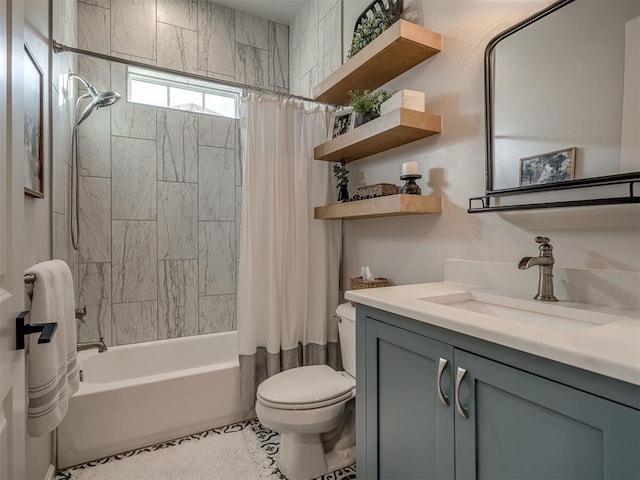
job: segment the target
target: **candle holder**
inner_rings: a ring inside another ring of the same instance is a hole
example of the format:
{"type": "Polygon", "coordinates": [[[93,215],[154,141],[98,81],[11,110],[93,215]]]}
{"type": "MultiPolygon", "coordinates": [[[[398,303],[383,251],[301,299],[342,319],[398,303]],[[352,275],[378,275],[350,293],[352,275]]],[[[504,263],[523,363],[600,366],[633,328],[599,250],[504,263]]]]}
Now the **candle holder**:
{"type": "Polygon", "coordinates": [[[421,195],[421,187],[414,181],[423,177],[419,174],[415,174],[413,175],[403,175],[399,178],[407,182],[402,186],[400,194],[404,194],[421,195]]]}

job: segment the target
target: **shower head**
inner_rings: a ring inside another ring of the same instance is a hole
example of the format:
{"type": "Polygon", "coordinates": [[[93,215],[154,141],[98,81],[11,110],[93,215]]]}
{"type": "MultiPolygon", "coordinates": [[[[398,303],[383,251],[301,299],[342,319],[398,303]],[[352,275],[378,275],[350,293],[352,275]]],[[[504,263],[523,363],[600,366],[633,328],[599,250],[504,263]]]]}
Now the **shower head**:
{"type": "Polygon", "coordinates": [[[90,116],[94,109],[97,109],[110,106],[117,102],[121,99],[121,95],[114,91],[98,92],[86,79],[79,75],[71,72],[69,72],[69,78],[77,78],[83,83],[89,93],[82,96],[77,100],[79,101],[84,98],[91,97],[91,101],[84,110],[76,122],[77,127],[79,125],[90,116]]]}
{"type": "Polygon", "coordinates": [[[121,95],[114,91],[108,91],[99,93],[93,100],[94,105],[95,104],[97,108],[107,107],[113,105],[121,99],[121,95]]]}
{"type": "Polygon", "coordinates": [[[95,94],[86,94],[79,98],[84,98],[91,96],[92,100],[86,107],[78,119],[75,125],[79,125],[90,116],[94,109],[97,109],[110,106],[119,101],[121,97],[117,92],[111,91],[101,92],[99,93],[94,90],[95,94]]]}

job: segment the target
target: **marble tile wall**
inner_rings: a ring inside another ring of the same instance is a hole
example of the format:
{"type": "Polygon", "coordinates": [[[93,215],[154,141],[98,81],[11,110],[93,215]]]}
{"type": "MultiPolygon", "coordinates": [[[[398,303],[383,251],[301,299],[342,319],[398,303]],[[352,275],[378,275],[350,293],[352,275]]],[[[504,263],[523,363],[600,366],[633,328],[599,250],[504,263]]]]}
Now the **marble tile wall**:
{"type": "MultiPolygon", "coordinates": [[[[67,71],[77,71],[78,58],[73,53],[51,56],[51,88],[52,120],[51,125],[53,141],[51,150],[52,186],[51,192],[52,226],[52,258],[62,259],[70,266],[75,284],[78,285],[78,254],[71,248],[70,231],[70,221],[71,215],[69,191],[71,179],[71,142],[76,94],[65,80],[67,71]]],[[[52,37],[66,45],[78,46],[78,4],[76,0],[54,1],[51,6],[52,28],[52,37]]]]}
{"type": "MultiPolygon", "coordinates": [[[[79,256],[78,305],[87,305],[87,323],[79,327],[80,341],[96,340],[99,320],[107,344],[115,345],[231,330],[235,329],[235,305],[242,175],[238,120],[126,103],[126,68],[120,64],[81,57],[78,70],[100,89],[112,89],[122,94],[123,100],[110,108],[96,110],[79,129],[80,201],[81,238],[79,256]]],[[[289,84],[289,27],[204,0],[79,0],[79,44],[83,48],[187,72],[287,91],[289,84]]],[[[62,212],[54,220],[54,231],[64,230],[62,212]]],[[[68,172],[60,170],[58,183],[68,182],[68,172]]],[[[58,210],[65,209],[62,198],[58,210]]]]}
{"type": "Polygon", "coordinates": [[[288,91],[289,75],[289,26],[217,4],[209,0],[79,0],[78,5],[79,48],[126,58],[133,58],[144,63],[165,67],[215,78],[225,79],[273,89],[288,91]]]}
{"type": "Polygon", "coordinates": [[[307,0],[298,12],[289,27],[289,89],[291,93],[312,97],[312,88],[342,64],[342,0],[307,0]]]}
{"type": "Polygon", "coordinates": [[[87,324],[80,326],[80,340],[85,341],[97,338],[97,323],[99,319],[107,344],[123,344],[235,329],[235,305],[239,206],[242,190],[236,149],[238,120],[152,108],[157,137],[153,140],[112,134],[106,148],[110,153],[106,169],[111,175],[106,177],[86,175],[91,169],[84,170],[80,180],[80,216],[82,233],[79,278],[79,305],[88,305],[87,324]]]}

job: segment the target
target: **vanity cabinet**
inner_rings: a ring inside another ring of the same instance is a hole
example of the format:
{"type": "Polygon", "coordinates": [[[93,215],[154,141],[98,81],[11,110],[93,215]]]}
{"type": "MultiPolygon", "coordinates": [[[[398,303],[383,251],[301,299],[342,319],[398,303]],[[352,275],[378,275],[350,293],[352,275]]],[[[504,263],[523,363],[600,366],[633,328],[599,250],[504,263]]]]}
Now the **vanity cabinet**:
{"type": "Polygon", "coordinates": [[[640,479],[640,410],[522,369],[529,359],[515,367],[487,357],[487,342],[460,335],[448,335],[445,330],[421,325],[413,330],[406,327],[418,322],[374,309],[358,306],[357,335],[357,424],[358,478],[405,479],[584,479],[591,478],[640,479]]]}
{"type": "MultiPolygon", "coordinates": [[[[450,401],[448,408],[437,398],[438,366],[440,359],[453,359],[454,349],[450,345],[377,321],[367,319],[365,336],[366,365],[356,364],[356,381],[364,376],[364,396],[361,388],[357,386],[356,401],[363,400],[365,404],[357,404],[356,409],[357,420],[363,419],[366,425],[366,437],[364,441],[358,434],[357,442],[357,478],[376,479],[445,479],[454,477],[454,419],[450,401]]],[[[451,390],[450,374],[448,376],[446,390],[451,390]]],[[[360,334],[355,344],[363,343],[360,334]]]]}

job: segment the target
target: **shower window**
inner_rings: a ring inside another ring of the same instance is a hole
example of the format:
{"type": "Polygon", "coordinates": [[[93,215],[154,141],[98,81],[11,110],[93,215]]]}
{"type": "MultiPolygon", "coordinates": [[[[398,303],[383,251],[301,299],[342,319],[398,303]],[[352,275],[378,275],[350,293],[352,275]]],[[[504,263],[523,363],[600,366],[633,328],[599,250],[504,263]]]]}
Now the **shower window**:
{"type": "Polygon", "coordinates": [[[127,101],[135,103],[139,103],[154,106],[195,112],[232,118],[239,118],[239,101],[242,90],[213,82],[206,81],[135,67],[127,67],[127,101]]]}

